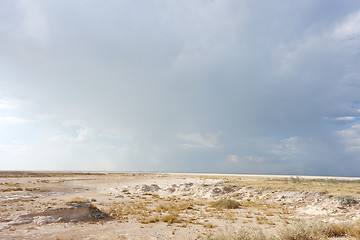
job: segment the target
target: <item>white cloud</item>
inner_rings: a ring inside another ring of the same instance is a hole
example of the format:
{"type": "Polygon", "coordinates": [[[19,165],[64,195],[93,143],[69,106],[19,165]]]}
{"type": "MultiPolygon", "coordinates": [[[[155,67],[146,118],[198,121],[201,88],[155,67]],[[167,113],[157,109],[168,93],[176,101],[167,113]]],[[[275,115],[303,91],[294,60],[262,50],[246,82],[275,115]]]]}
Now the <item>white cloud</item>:
{"type": "Polygon", "coordinates": [[[5,124],[17,124],[30,123],[34,122],[32,120],[26,119],[15,117],[0,117],[0,125],[5,124]]]}
{"type": "Polygon", "coordinates": [[[337,134],[340,138],[342,142],[345,146],[345,149],[350,152],[356,152],[360,151],[360,124],[356,124],[345,130],[338,131],[337,134]]]}
{"type": "Polygon", "coordinates": [[[356,119],[356,117],[350,116],[347,116],[343,117],[337,117],[336,120],[345,121],[351,121],[356,119]]]}
{"type": "Polygon", "coordinates": [[[89,130],[84,128],[80,129],[79,129],[77,133],[78,133],[78,135],[76,139],[76,141],[80,142],[86,140],[89,135],[89,130]]]}
{"type": "Polygon", "coordinates": [[[181,144],[182,148],[186,149],[203,148],[214,148],[218,147],[218,138],[220,137],[221,133],[222,132],[218,132],[214,134],[203,134],[195,133],[184,135],[182,135],[178,136],[187,143],[185,143],[181,144]]]}
{"type": "Polygon", "coordinates": [[[77,130],[77,136],[74,136],[76,137],[66,134],[60,134],[53,137],[49,139],[49,141],[58,142],[82,142],[88,139],[90,135],[89,133],[89,129],[85,128],[80,128],[82,129],[77,130]]]}
{"type": "Polygon", "coordinates": [[[346,18],[346,20],[337,25],[333,33],[336,38],[343,39],[350,39],[359,38],[360,36],[360,11],[357,12],[352,14],[346,18]]]}
{"type": "Polygon", "coordinates": [[[238,163],[239,161],[239,156],[235,155],[228,155],[227,157],[227,161],[231,163],[238,163]]]}
{"type": "Polygon", "coordinates": [[[0,99],[0,110],[10,110],[19,109],[24,107],[28,105],[29,103],[26,102],[15,98],[2,98],[4,99],[0,99]]]}

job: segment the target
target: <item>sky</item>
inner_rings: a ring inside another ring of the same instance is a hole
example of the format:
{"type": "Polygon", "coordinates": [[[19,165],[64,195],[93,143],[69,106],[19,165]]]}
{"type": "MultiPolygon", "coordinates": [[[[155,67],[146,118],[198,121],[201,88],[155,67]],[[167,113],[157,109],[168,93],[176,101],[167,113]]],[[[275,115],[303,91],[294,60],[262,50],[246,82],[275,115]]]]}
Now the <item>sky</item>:
{"type": "Polygon", "coordinates": [[[95,0],[56,0],[52,1],[0,0],[0,170],[139,171],[239,173],[345,176],[360,176],[360,2],[356,0],[338,1],[334,0],[272,1],[246,0],[186,0],[182,1],[144,0],[101,1],[95,0]]]}

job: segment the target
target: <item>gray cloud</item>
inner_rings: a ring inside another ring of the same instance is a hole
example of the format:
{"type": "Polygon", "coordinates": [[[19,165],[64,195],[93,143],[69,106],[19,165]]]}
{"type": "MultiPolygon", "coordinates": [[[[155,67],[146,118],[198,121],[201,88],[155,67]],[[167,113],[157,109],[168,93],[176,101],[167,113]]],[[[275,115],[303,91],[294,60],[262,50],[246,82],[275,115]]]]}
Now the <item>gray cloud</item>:
{"type": "Polygon", "coordinates": [[[34,115],[49,114],[51,118],[38,120],[34,123],[43,138],[34,138],[30,132],[17,139],[21,142],[26,137],[35,149],[29,159],[45,159],[37,150],[40,145],[48,149],[47,157],[68,149],[47,166],[54,168],[70,168],[59,163],[60,159],[76,159],[80,162],[72,168],[82,169],[84,161],[90,169],[130,170],[191,171],[351,175],[359,175],[353,169],[359,167],[359,153],[349,152],[348,141],[337,131],[350,131],[357,121],[337,121],[336,118],[359,116],[359,33],[358,29],[360,5],[357,1],[338,2],[316,1],[261,3],[257,1],[230,1],[195,1],[170,2],[146,1],[109,1],[105,3],[96,1],[34,1],[30,3],[23,1],[3,1],[0,16],[0,67],[3,98],[13,97],[36,103],[32,110],[34,115]]]}

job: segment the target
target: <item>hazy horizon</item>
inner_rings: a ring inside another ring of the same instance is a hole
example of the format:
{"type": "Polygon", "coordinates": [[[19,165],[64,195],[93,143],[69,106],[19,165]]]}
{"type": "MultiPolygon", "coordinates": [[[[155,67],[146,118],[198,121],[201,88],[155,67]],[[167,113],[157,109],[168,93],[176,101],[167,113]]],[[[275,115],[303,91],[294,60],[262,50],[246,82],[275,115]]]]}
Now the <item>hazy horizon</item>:
{"type": "Polygon", "coordinates": [[[95,171],[196,172],[360,177],[360,2],[356,0],[343,1],[311,0],[296,2],[277,0],[265,3],[257,0],[141,1],[88,1],[2,0],[0,4],[0,170],[95,171]]]}

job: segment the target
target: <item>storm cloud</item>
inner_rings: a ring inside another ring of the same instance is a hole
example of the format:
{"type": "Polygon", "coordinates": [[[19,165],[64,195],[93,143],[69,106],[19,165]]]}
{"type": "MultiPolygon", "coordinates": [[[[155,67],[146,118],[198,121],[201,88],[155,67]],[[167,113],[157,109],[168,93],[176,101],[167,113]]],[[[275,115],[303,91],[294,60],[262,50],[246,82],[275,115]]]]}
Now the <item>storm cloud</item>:
{"type": "Polygon", "coordinates": [[[201,1],[5,1],[0,2],[0,158],[1,169],[149,171],[254,173],[359,176],[360,162],[360,4],[357,0],[345,1],[304,1],[291,3],[286,1],[201,1]]]}

